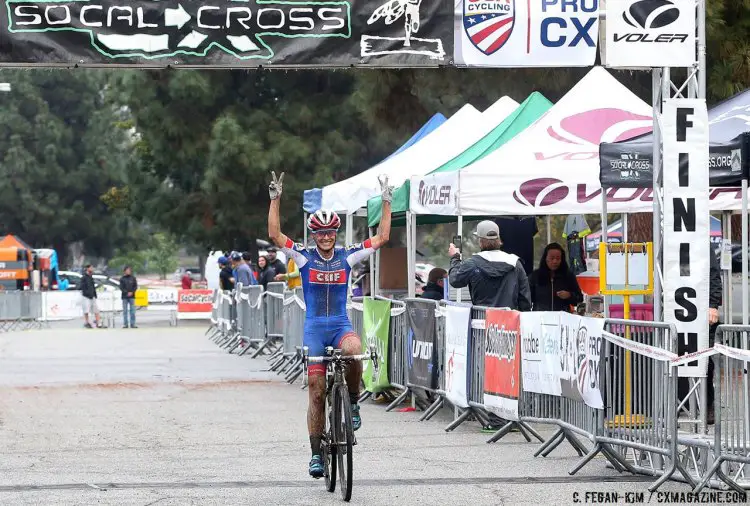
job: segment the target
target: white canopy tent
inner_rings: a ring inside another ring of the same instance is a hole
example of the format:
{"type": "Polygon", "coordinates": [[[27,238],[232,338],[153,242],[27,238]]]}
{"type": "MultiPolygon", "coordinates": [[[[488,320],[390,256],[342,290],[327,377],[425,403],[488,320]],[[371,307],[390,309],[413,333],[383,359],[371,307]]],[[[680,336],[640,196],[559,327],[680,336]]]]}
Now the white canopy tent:
{"type": "Polygon", "coordinates": [[[362,207],[366,207],[368,199],[380,194],[379,175],[388,175],[390,185],[399,186],[410,176],[426,174],[454,158],[486,134],[517,107],[518,103],[508,97],[502,97],[482,114],[469,104],[464,106],[433,132],[418,143],[406,150],[361,173],[323,188],[322,197],[322,207],[352,214],[362,207]]]}

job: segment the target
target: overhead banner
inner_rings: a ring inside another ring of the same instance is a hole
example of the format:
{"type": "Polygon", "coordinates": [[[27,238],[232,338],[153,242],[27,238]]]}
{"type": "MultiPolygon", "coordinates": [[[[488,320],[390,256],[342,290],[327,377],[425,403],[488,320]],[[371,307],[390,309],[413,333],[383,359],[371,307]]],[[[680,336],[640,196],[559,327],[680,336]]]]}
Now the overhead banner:
{"type": "Polygon", "coordinates": [[[599,0],[460,0],[455,2],[454,40],[456,65],[498,67],[551,67],[592,66],[596,60],[599,23],[599,0]]]}
{"type": "Polygon", "coordinates": [[[589,406],[598,409],[604,409],[600,387],[600,362],[604,319],[584,317],[562,312],[530,312],[521,314],[521,325],[523,388],[526,391],[565,397],[577,401],[582,401],[589,406]]]}
{"type": "Polygon", "coordinates": [[[620,67],[632,68],[653,67],[691,67],[696,61],[696,5],[694,0],[606,0],[606,40],[604,56],[606,66],[615,68],[620,67]]]}
{"type": "Polygon", "coordinates": [[[374,393],[380,392],[390,387],[388,375],[389,337],[391,308],[391,301],[366,297],[363,303],[363,353],[369,353],[370,346],[375,346],[378,359],[378,369],[376,373],[370,360],[364,361],[363,368],[363,380],[367,391],[374,393]]]}
{"type": "MultiPolygon", "coordinates": [[[[709,347],[708,330],[710,254],[711,255],[708,187],[709,181],[707,167],[709,150],[708,117],[706,103],[704,99],[669,99],[664,102],[663,113],[664,128],[663,139],[664,242],[671,246],[664,249],[664,322],[675,324],[678,334],[678,348],[681,355],[709,347]]],[[[707,364],[706,357],[678,368],[680,376],[705,376],[707,364]]]]}
{"type": "Polygon", "coordinates": [[[434,214],[439,215],[458,215],[458,208],[456,199],[458,192],[458,171],[453,171],[412,177],[410,184],[410,208],[415,214],[422,215],[434,214]]]}
{"type": "Polygon", "coordinates": [[[445,357],[444,362],[446,399],[456,407],[465,408],[469,407],[467,396],[468,372],[468,349],[471,315],[471,304],[450,304],[445,305],[445,357]]]}
{"type": "Polygon", "coordinates": [[[496,309],[487,309],[485,322],[486,336],[484,359],[484,399],[483,403],[487,409],[504,419],[518,421],[519,417],[518,408],[520,389],[521,350],[520,345],[520,312],[496,309]]]}
{"type": "Polygon", "coordinates": [[[433,300],[406,300],[406,308],[409,327],[407,359],[408,363],[408,380],[410,384],[429,389],[436,389],[438,385],[438,360],[436,341],[436,321],[435,317],[436,305],[433,300]]]}
{"type": "Polygon", "coordinates": [[[195,1],[149,0],[118,2],[111,0],[78,0],[55,2],[45,1],[5,0],[6,6],[0,15],[0,62],[33,65],[125,65],[138,66],[257,67],[321,65],[332,66],[368,65],[377,66],[434,66],[447,64],[452,54],[452,5],[440,2],[427,2],[368,0],[295,1],[251,0],[244,1],[222,0],[195,1]]]}

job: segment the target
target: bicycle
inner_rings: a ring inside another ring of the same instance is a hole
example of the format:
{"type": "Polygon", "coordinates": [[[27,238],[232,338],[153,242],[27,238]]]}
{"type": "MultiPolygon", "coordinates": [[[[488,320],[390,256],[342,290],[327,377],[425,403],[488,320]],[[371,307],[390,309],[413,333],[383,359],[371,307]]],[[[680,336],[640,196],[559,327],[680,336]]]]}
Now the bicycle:
{"type": "Polygon", "coordinates": [[[303,357],[304,377],[307,378],[307,369],[308,363],[326,363],[326,426],[321,443],[321,448],[324,465],[324,473],[326,488],[331,493],[335,492],[337,469],[341,495],[344,501],[350,501],[352,493],[353,454],[353,447],[356,443],[353,430],[351,407],[348,389],[344,378],[346,365],[354,361],[373,360],[374,371],[378,371],[378,358],[374,346],[370,346],[370,352],[366,354],[346,356],[342,354],[342,350],[327,346],[325,350],[326,355],[321,357],[310,357],[308,347],[303,347],[303,357]]]}

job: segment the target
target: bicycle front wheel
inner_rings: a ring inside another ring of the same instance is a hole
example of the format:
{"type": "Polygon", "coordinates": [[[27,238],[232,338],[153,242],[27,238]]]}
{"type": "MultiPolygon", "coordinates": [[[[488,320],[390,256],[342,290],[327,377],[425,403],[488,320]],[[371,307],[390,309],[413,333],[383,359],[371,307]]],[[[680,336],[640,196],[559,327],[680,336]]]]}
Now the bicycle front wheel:
{"type": "Polygon", "coordinates": [[[335,421],[336,417],[335,404],[331,407],[331,401],[334,396],[326,395],[326,429],[322,449],[325,469],[324,471],[326,487],[327,491],[333,493],[336,487],[337,473],[337,437],[335,428],[337,425],[335,421]]]}
{"type": "Polygon", "coordinates": [[[337,385],[334,404],[336,412],[335,420],[336,432],[337,454],[339,477],[339,484],[342,497],[344,501],[350,501],[352,493],[353,457],[353,444],[354,438],[353,431],[351,407],[348,390],[345,385],[337,385]]]}

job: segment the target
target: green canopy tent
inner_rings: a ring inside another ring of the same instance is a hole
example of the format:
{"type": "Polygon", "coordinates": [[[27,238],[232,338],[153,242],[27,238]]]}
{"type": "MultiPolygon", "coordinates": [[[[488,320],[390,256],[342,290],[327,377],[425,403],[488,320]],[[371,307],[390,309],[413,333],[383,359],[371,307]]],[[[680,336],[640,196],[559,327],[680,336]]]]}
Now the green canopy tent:
{"type": "MultiPolygon", "coordinates": [[[[446,163],[429,173],[427,175],[442,173],[455,172],[481,159],[502,146],[544,114],[553,104],[540,93],[534,92],[496,127],[470,147],[446,163]]],[[[406,214],[410,209],[410,201],[411,183],[408,178],[401,186],[394,190],[392,205],[392,226],[406,226],[406,214]]],[[[379,196],[368,200],[367,206],[368,226],[377,227],[380,221],[382,210],[382,202],[379,196]]],[[[426,214],[418,216],[417,224],[442,223],[455,221],[455,217],[426,214]]]]}

